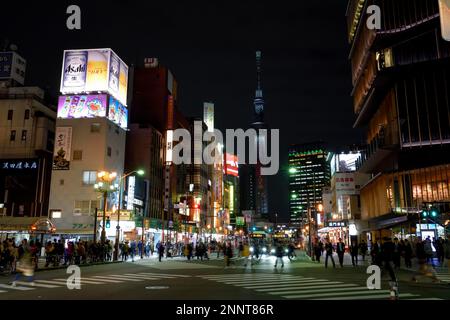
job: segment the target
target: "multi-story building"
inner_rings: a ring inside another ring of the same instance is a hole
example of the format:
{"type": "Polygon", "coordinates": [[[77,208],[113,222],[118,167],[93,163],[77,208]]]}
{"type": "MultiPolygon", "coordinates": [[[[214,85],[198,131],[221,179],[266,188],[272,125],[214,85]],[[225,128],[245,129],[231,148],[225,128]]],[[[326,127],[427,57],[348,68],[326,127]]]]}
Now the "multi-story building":
{"type": "MultiPolygon", "coordinates": [[[[98,173],[103,171],[111,173],[109,184],[114,188],[122,184],[121,178],[124,172],[126,130],[128,126],[127,92],[128,80],[128,66],[110,49],[91,49],[87,50],[64,50],[63,68],[61,80],[61,94],[58,104],[50,200],[50,214],[57,228],[57,233],[66,237],[93,236],[96,224],[98,232],[102,229],[103,211],[111,220],[110,228],[105,231],[108,238],[114,241],[116,234],[116,220],[114,216],[119,205],[119,190],[108,189],[106,207],[102,198],[102,193],[94,188],[99,181],[98,173]],[[98,223],[93,219],[98,208],[98,223]]],[[[126,233],[132,231],[135,227],[132,217],[121,217],[120,226],[120,239],[126,233]]]]}
{"type": "Polygon", "coordinates": [[[240,210],[240,201],[239,197],[240,193],[239,186],[240,188],[239,179],[239,170],[238,159],[236,155],[225,153],[224,156],[224,193],[223,198],[224,208],[224,212],[226,215],[222,217],[221,226],[223,227],[227,224],[231,225],[234,229],[236,226],[236,216],[242,216],[240,210]]]}
{"type": "Polygon", "coordinates": [[[311,219],[316,219],[315,213],[319,204],[322,204],[322,191],[323,187],[328,186],[330,179],[330,168],[327,159],[327,152],[322,142],[309,143],[294,145],[290,146],[288,159],[289,167],[289,209],[291,225],[298,228],[304,226],[305,223],[308,223],[308,217],[311,213],[311,219]],[[312,209],[310,213],[308,209],[312,209]]]}
{"type": "Polygon", "coordinates": [[[353,240],[357,241],[355,230],[361,230],[367,226],[361,221],[360,194],[360,189],[370,178],[369,174],[364,174],[356,171],[356,162],[360,155],[358,151],[353,152],[329,153],[327,160],[330,164],[330,174],[331,172],[330,186],[323,189],[323,210],[318,213],[319,226],[324,228],[319,230],[319,235],[323,235],[328,236],[334,243],[341,237],[347,245],[353,240]]]}
{"type": "Polygon", "coordinates": [[[361,190],[361,218],[368,221],[367,236],[373,240],[392,234],[402,236],[430,233],[435,237],[444,233],[439,219],[433,219],[417,225],[420,210],[424,207],[440,206],[450,201],[450,168],[448,155],[450,151],[450,124],[448,120],[450,93],[448,84],[450,77],[450,43],[443,39],[449,28],[448,2],[431,0],[386,1],[362,0],[351,0],[348,4],[347,16],[352,72],[354,111],[356,115],[355,127],[366,128],[366,147],[357,166],[359,172],[371,174],[372,178],[361,190]],[[366,21],[368,17],[367,7],[374,4],[381,9],[381,29],[368,28],[366,21]]]}
{"type": "Polygon", "coordinates": [[[28,232],[31,228],[39,219],[52,225],[48,218],[48,202],[50,187],[52,160],[55,132],[56,109],[45,95],[43,90],[37,87],[24,87],[26,62],[17,52],[0,52],[0,217],[2,217],[0,228],[1,232],[28,232]]]}

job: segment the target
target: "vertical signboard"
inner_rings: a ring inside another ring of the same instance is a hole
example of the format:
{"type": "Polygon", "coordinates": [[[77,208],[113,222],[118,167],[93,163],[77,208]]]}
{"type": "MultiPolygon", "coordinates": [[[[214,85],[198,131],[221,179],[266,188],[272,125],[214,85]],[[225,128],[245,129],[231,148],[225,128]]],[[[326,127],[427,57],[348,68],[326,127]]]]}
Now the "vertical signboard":
{"type": "Polygon", "coordinates": [[[209,132],[213,132],[214,130],[214,104],[205,102],[204,105],[204,121],[206,124],[209,132]]]}
{"type": "Polygon", "coordinates": [[[15,52],[0,52],[0,80],[6,80],[10,79],[14,80],[20,84],[24,85],[26,65],[26,60],[19,55],[15,52]]]}
{"type": "Polygon", "coordinates": [[[450,41],[450,0],[439,0],[440,17],[441,25],[442,36],[446,41],[450,41]]]}
{"type": "Polygon", "coordinates": [[[127,201],[127,210],[133,210],[134,206],[135,185],[135,179],[137,179],[133,176],[129,176],[128,179],[127,201]]]}
{"type": "Polygon", "coordinates": [[[55,135],[55,145],[53,163],[53,170],[69,170],[70,168],[71,142],[72,144],[72,127],[57,127],[55,135]]]}

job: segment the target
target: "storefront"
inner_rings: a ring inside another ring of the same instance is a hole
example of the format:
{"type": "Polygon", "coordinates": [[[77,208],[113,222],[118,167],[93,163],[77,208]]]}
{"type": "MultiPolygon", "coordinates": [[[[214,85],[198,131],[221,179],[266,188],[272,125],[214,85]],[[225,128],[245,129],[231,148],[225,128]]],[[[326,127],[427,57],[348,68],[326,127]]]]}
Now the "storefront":
{"type": "Polygon", "coordinates": [[[9,238],[14,238],[17,244],[24,239],[31,240],[38,240],[41,242],[43,242],[50,238],[55,234],[56,230],[55,226],[51,220],[45,217],[0,217],[0,240],[2,241],[9,238]]]}

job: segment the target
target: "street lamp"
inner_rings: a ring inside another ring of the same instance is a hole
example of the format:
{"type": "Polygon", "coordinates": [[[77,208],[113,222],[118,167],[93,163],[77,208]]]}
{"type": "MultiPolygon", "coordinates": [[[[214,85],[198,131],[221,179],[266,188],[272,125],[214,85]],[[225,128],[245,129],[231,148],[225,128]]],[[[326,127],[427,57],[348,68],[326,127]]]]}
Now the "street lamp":
{"type": "Polygon", "coordinates": [[[118,186],[111,183],[117,176],[117,172],[110,172],[102,171],[97,174],[97,176],[100,181],[94,185],[94,189],[103,194],[103,217],[102,219],[103,223],[101,237],[101,243],[104,244],[106,240],[106,214],[107,198],[108,192],[114,192],[118,186]]]}
{"type": "MultiPolygon", "coordinates": [[[[117,213],[117,222],[116,231],[115,248],[113,258],[114,262],[118,260],[118,255],[120,236],[120,224],[119,226],[120,220],[120,211],[122,203],[122,188],[123,180],[127,177],[135,173],[136,173],[141,176],[145,174],[144,170],[140,169],[139,170],[135,170],[128,173],[122,175],[119,180],[119,185],[118,189],[119,193],[119,203],[117,213]]],[[[142,237],[143,239],[143,234],[142,237]]]]}

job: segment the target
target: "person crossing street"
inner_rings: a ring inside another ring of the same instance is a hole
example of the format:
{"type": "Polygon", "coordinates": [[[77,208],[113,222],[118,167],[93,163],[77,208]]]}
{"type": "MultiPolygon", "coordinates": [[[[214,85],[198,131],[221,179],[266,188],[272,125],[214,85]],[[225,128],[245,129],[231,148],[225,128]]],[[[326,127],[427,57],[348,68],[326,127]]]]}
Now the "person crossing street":
{"type": "Polygon", "coordinates": [[[341,238],[339,238],[339,242],[336,245],[336,250],[341,268],[343,268],[343,263],[345,251],[345,245],[341,238]]]}

